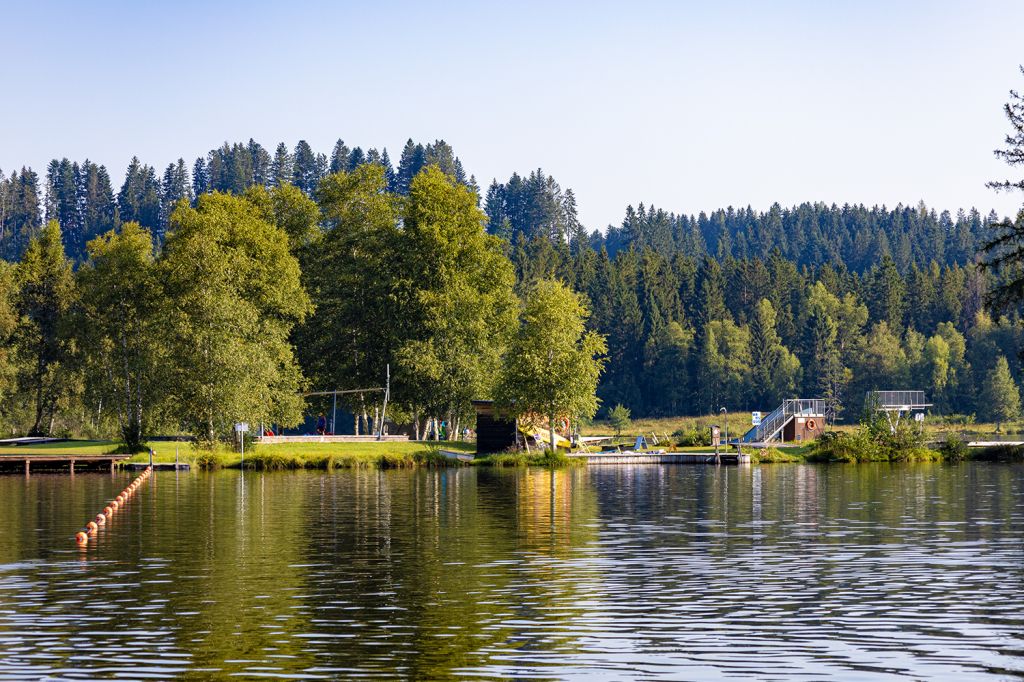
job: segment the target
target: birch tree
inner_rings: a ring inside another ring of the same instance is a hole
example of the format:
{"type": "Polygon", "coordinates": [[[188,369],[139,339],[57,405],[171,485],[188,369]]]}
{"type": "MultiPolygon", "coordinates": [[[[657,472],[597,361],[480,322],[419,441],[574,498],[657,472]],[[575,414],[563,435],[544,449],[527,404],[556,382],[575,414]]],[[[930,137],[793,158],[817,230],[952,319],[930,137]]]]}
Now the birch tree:
{"type": "Polygon", "coordinates": [[[527,295],[522,311],[519,328],[512,340],[504,360],[495,393],[496,404],[503,413],[519,416],[535,414],[548,418],[550,442],[554,450],[556,420],[564,417],[571,420],[594,415],[598,407],[596,388],[604,364],[605,338],[584,328],[589,313],[580,296],[558,281],[545,279],[537,282],[527,295]]]}
{"type": "Polygon", "coordinates": [[[167,316],[171,392],[176,417],[200,436],[212,441],[238,420],[275,422],[288,426],[301,422],[303,404],[299,392],[304,383],[288,337],[293,327],[307,316],[312,304],[300,282],[299,263],[289,250],[288,234],[265,220],[259,207],[241,197],[214,193],[199,197],[196,207],[179,206],[171,216],[171,228],[160,264],[160,274],[173,305],[167,316]]]}

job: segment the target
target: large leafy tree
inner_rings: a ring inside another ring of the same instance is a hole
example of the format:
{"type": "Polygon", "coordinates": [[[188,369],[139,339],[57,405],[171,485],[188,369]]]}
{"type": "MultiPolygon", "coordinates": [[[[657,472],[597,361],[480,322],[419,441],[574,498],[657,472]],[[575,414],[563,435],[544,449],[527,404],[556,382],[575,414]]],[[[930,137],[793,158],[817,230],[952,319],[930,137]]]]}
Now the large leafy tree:
{"type": "Polygon", "coordinates": [[[161,313],[166,302],[154,260],[151,234],[136,222],[123,224],[118,232],[112,231],[88,243],[89,260],[78,272],[82,322],[78,329],[86,370],[86,381],[90,392],[115,410],[122,439],[131,451],[139,451],[146,428],[152,425],[154,412],[159,407],[166,379],[162,371],[166,363],[166,340],[161,313]]]}
{"type": "Polygon", "coordinates": [[[988,373],[982,397],[982,417],[997,422],[997,432],[1001,429],[1001,423],[1020,417],[1021,412],[1021,402],[1019,390],[1011,375],[1008,362],[1005,356],[999,356],[993,369],[988,373]]]}
{"type": "MultiPolygon", "coordinates": [[[[329,175],[320,184],[317,196],[328,229],[312,247],[303,251],[303,277],[317,309],[295,333],[302,364],[316,387],[327,389],[350,389],[380,386],[399,342],[403,321],[395,298],[398,273],[390,260],[395,251],[400,212],[397,198],[387,193],[383,171],[379,166],[365,165],[350,173],[342,172],[329,175]]],[[[359,406],[356,399],[345,404],[356,412],[359,406]]]]}
{"type": "Polygon", "coordinates": [[[310,300],[301,284],[298,261],[290,251],[286,232],[267,221],[259,207],[245,198],[215,193],[201,196],[195,208],[181,205],[171,216],[171,228],[159,268],[166,294],[173,303],[167,322],[171,376],[169,383],[176,417],[203,438],[213,440],[233,422],[242,419],[293,425],[301,421],[302,403],[299,393],[303,381],[288,338],[293,326],[303,320],[310,310],[310,300]]]}
{"type": "Polygon", "coordinates": [[[64,406],[76,385],[69,323],[77,292],[70,262],[65,255],[60,227],[55,221],[49,221],[37,238],[32,239],[17,269],[18,293],[16,299],[19,322],[14,333],[14,344],[19,356],[19,391],[29,411],[29,435],[47,435],[52,431],[58,407],[64,406]]]}
{"type": "Polygon", "coordinates": [[[579,295],[557,280],[540,280],[529,292],[524,303],[518,332],[513,338],[505,357],[495,392],[496,401],[501,411],[519,416],[533,414],[540,415],[548,419],[550,442],[554,448],[556,420],[563,417],[573,420],[594,415],[598,407],[596,388],[604,363],[605,341],[602,336],[585,328],[589,312],[579,295]]]}
{"type": "Polygon", "coordinates": [[[396,358],[397,396],[415,412],[456,417],[469,413],[472,399],[490,395],[505,344],[515,325],[517,301],[514,292],[514,271],[503,253],[499,239],[485,233],[486,215],[477,207],[474,193],[431,165],[413,179],[404,206],[401,229],[396,236],[392,268],[400,277],[396,291],[397,315],[401,321],[396,358]]]}
{"type": "Polygon", "coordinates": [[[0,426],[6,426],[11,418],[10,409],[10,399],[16,387],[17,367],[17,358],[14,343],[14,336],[18,323],[16,303],[17,286],[15,266],[0,259],[0,426]]]}

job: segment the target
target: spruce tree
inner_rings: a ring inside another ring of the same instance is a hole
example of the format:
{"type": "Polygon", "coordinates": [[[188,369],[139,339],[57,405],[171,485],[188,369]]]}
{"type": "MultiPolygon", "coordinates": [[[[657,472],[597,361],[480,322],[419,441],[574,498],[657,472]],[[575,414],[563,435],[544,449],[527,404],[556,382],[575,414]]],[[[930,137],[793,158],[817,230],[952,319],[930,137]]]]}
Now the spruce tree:
{"type": "Polygon", "coordinates": [[[82,219],[82,232],[84,243],[76,245],[75,260],[84,260],[86,247],[89,240],[114,228],[117,216],[116,205],[109,175],[106,168],[86,160],[82,166],[79,191],[82,219]]]}
{"type": "Polygon", "coordinates": [[[312,196],[320,179],[318,171],[317,158],[309,144],[304,140],[300,140],[295,149],[293,158],[292,175],[293,183],[308,196],[312,196]]]}
{"type": "Polygon", "coordinates": [[[350,153],[348,161],[348,171],[353,171],[360,166],[367,162],[366,156],[363,151],[362,148],[357,146],[350,153]]]}
{"type": "Polygon", "coordinates": [[[284,184],[291,184],[293,181],[293,160],[286,145],[281,141],[276,149],[271,168],[271,182],[273,186],[280,186],[284,184]]]}
{"type": "Polygon", "coordinates": [[[184,200],[189,204],[193,203],[192,188],[189,183],[188,172],[184,160],[180,159],[175,163],[169,164],[163,175],[160,191],[160,224],[153,236],[158,242],[162,242],[170,221],[170,216],[180,201],[184,200]]]}
{"type": "Polygon", "coordinates": [[[329,170],[331,174],[349,170],[349,162],[350,150],[345,144],[343,140],[339,138],[335,144],[331,156],[329,170]]]}
{"type": "Polygon", "coordinates": [[[160,184],[152,167],[141,163],[137,157],[133,157],[127,170],[125,180],[117,197],[117,203],[119,218],[122,222],[133,221],[150,230],[158,230],[160,223],[160,184]]]}
{"type": "Polygon", "coordinates": [[[849,371],[843,366],[837,342],[838,328],[834,320],[826,314],[815,314],[812,320],[811,331],[813,344],[810,364],[808,368],[807,381],[815,397],[825,400],[826,420],[833,424],[843,408],[844,391],[849,379],[849,371]]]}
{"type": "Polygon", "coordinates": [[[272,180],[272,159],[268,151],[261,145],[250,138],[247,148],[251,161],[252,174],[250,183],[266,187],[270,187],[272,180]]]}
{"type": "Polygon", "coordinates": [[[193,196],[198,198],[200,196],[211,191],[208,171],[205,159],[202,157],[198,157],[193,164],[192,175],[193,196]]]}
{"type": "Polygon", "coordinates": [[[388,191],[393,193],[397,191],[397,177],[388,153],[387,149],[384,148],[381,155],[380,163],[383,167],[385,172],[385,178],[388,191]]]}
{"type": "MultiPolygon", "coordinates": [[[[983,266],[1001,275],[1000,282],[989,294],[989,302],[999,308],[1005,309],[1024,300],[1024,208],[1017,213],[1015,220],[1008,219],[993,223],[990,227],[996,234],[982,247],[986,257],[983,266]]],[[[1010,131],[1005,138],[1005,147],[994,151],[995,156],[1012,168],[1024,165],[1024,96],[1012,88],[1009,93],[1009,101],[1002,107],[1010,125],[1010,131]]],[[[1024,178],[992,181],[986,185],[997,191],[1024,191],[1024,178]]],[[[1019,68],[1024,75],[1024,65],[1019,68]]]]}
{"type": "Polygon", "coordinates": [[[69,339],[70,315],[77,296],[71,264],[65,254],[60,227],[56,221],[50,221],[37,237],[32,239],[17,269],[18,287],[16,306],[20,321],[14,334],[15,348],[20,359],[19,392],[30,413],[29,435],[49,435],[53,430],[57,407],[74,389],[75,364],[72,360],[69,339]]]}

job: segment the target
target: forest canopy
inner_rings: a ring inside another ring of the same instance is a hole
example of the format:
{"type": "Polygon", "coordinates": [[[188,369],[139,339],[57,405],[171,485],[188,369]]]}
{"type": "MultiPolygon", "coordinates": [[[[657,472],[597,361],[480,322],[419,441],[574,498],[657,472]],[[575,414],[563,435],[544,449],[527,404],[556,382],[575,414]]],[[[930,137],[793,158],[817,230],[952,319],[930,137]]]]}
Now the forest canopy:
{"type": "Polygon", "coordinates": [[[620,404],[635,417],[710,413],[720,408],[770,410],[786,397],[825,397],[833,417],[855,419],[867,390],[905,388],[926,391],[938,411],[999,419],[981,393],[985,378],[997,370],[1019,387],[1022,326],[1016,310],[986,311],[985,298],[1001,275],[979,267],[976,255],[1001,218],[974,210],[938,211],[921,203],[894,207],[811,203],[762,210],[727,207],[707,213],[675,213],[643,204],[626,207],[621,224],[588,230],[579,221],[574,193],[540,169],[480,188],[447,142],[406,143],[395,166],[386,150],[351,148],[339,139],[328,155],[303,142],[270,150],[251,140],[226,144],[189,163],[180,158],[162,171],[133,158],[116,193],[108,169],[91,161],[52,160],[41,178],[29,167],[0,176],[0,269],[0,418],[6,431],[106,433],[185,429],[213,434],[240,417],[290,424],[302,417],[302,387],[354,388],[381,383],[389,366],[393,372],[396,416],[407,419],[469,414],[469,400],[491,396],[525,296],[541,282],[560,281],[581,296],[588,331],[606,339],[608,356],[597,389],[600,413],[620,404]],[[190,375],[189,355],[201,339],[206,375],[190,375]],[[128,298],[104,290],[120,277],[134,293],[128,298]],[[170,396],[188,397],[192,411],[170,409],[170,396]]]}

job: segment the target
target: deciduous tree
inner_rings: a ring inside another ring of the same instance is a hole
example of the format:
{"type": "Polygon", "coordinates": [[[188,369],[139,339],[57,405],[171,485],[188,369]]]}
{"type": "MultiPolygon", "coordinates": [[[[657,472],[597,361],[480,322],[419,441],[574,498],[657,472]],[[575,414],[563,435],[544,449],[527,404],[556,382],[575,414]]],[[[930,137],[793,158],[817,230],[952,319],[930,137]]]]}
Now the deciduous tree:
{"type": "Polygon", "coordinates": [[[520,326],[506,353],[495,394],[496,401],[501,411],[516,415],[538,414],[548,418],[551,445],[554,450],[555,439],[554,430],[556,419],[563,417],[573,419],[593,417],[598,407],[596,388],[604,364],[605,342],[603,337],[584,328],[589,312],[578,294],[556,280],[540,280],[528,294],[522,310],[520,326]]]}

